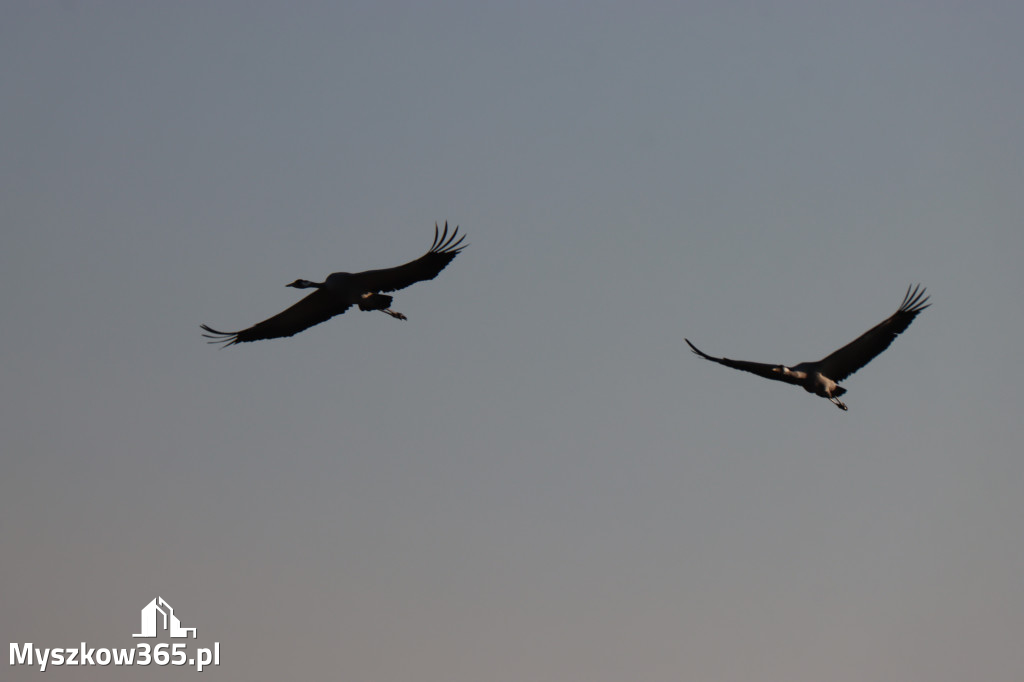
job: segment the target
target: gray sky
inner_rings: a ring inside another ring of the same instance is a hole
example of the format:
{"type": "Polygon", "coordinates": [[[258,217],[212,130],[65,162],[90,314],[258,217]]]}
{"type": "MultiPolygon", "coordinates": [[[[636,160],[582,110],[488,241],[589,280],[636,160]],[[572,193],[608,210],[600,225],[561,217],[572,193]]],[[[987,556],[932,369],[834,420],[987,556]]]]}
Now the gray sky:
{"type": "MultiPolygon", "coordinates": [[[[1024,464],[1020,407],[1024,234],[1024,10],[1018,3],[530,3],[4,3],[0,12],[0,150],[2,373],[0,508],[0,628],[4,645],[134,647],[141,607],[160,594],[204,646],[220,641],[222,661],[204,680],[325,679],[436,682],[695,680],[1018,682],[1024,674],[1024,464]],[[461,225],[471,244],[437,279],[398,293],[394,307],[410,320],[353,311],[293,338],[219,349],[203,344],[198,324],[240,330],[287,307],[302,294],[282,286],[293,279],[396,265],[420,256],[443,221],[461,225]],[[910,282],[926,284],[934,303],[884,355],[846,381],[848,413],[798,389],[705,363],[688,352],[684,335],[711,354],[785,364],[821,358],[894,312],[910,282]]],[[[51,671],[70,680],[194,678],[182,669],[94,667],[51,671]]],[[[7,666],[14,680],[38,674],[7,666]]]]}

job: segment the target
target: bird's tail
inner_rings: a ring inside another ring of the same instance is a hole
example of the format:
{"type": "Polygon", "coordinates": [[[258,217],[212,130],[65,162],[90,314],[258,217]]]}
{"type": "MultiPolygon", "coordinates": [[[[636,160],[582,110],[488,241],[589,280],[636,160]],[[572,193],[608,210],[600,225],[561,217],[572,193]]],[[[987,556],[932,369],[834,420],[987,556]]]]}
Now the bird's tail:
{"type": "Polygon", "coordinates": [[[840,386],[836,386],[831,392],[832,397],[839,397],[845,394],[847,391],[846,389],[840,386]]]}
{"type": "Polygon", "coordinates": [[[390,307],[393,300],[392,296],[376,293],[365,294],[358,304],[359,309],[364,311],[377,310],[384,310],[390,307]]]}

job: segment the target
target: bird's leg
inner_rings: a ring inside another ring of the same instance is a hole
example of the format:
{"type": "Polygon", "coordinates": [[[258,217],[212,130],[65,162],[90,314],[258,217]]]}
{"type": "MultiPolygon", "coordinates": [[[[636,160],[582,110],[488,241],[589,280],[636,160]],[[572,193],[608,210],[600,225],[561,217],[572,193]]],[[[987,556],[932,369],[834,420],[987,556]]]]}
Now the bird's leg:
{"type": "Polygon", "coordinates": [[[834,403],[836,406],[845,411],[849,408],[838,398],[830,395],[830,401],[834,403]]]}
{"type": "Polygon", "coordinates": [[[391,309],[381,309],[381,311],[397,319],[404,320],[409,319],[405,315],[401,313],[396,311],[392,311],[391,309]]]}

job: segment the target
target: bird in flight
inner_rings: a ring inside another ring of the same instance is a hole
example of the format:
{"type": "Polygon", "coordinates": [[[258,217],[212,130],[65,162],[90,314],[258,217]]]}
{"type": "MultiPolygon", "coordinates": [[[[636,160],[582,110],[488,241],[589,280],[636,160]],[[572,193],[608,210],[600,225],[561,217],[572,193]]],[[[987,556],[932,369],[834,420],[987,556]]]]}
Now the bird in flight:
{"type": "Polygon", "coordinates": [[[415,260],[397,267],[353,273],[341,272],[330,274],[323,283],[299,279],[285,286],[301,289],[315,288],[315,291],[279,314],[238,332],[223,332],[201,324],[209,343],[223,343],[225,347],[235,344],[266,339],[289,337],[344,312],[354,304],[361,310],[378,310],[400,320],[408,319],[401,313],[390,309],[394,297],[379,292],[391,292],[406,288],[417,282],[434,279],[468,244],[461,245],[465,235],[457,239],[458,225],[449,237],[447,221],[442,233],[435,222],[435,236],[433,244],[426,254],[415,260]]]}
{"type": "Polygon", "coordinates": [[[924,288],[914,284],[913,290],[909,287],[901,305],[893,315],[863,334],[858,338],[819,361],[801,363],[794,366],[777,365],[712,357],[701,351],[685,338],[693,352],[703,358],[732,368],[749,372],[770,379],[782,381],[803,387],[806,391],[828,399],[843,411],[849,409],[839,398],[847,391],[837,383],[850,376],[888,348],[898,335],[906,330],[918,314],[930,305],[924,288]]]}

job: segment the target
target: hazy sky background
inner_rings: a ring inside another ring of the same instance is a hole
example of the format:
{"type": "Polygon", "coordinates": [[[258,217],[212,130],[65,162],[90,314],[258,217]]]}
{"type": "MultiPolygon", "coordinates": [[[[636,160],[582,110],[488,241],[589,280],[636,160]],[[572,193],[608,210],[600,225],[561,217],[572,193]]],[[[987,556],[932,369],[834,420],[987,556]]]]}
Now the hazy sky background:
{"type": "MultiPolygon", "coordinates": [[[[160,594],[198,635],[189,648],[221,642],[221,665],[203,679],[494,682],[701,680],[1019,682],[1024,676],[1024,475],[1020,345],[1024,334],[1024,4],[1009,2],[374,3],[4,2],[0,11],[0,314],[3,318],[0,505],[0,640],[46,647],[134,647],[141,607],[160,594]],[[353,311],[293,338],[219,349],[203,344],[198,324],[239,330],[282,310],[303,294],[283,286],[294,279],[397,265],[421,255],[444,220],[466,231],[470,245],[437,279],[398,293],[394,307],[410,320],[353,311]],[[798,389],[705,363],[687,351],[684,335],[711,354],[785,364],[821,358],[894,312],[910,282],[926,284],[934,303],[886,353],[847,381],[849,413],[798,389]]],[[[116,669],[50,669],[54,680],[196,679],[183,668],[116,669]]],[[[6,667],[3,677],[38,680],[38,673],[6,667]]]]}

